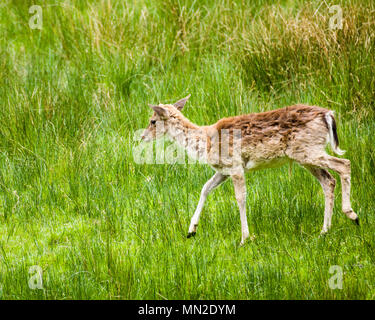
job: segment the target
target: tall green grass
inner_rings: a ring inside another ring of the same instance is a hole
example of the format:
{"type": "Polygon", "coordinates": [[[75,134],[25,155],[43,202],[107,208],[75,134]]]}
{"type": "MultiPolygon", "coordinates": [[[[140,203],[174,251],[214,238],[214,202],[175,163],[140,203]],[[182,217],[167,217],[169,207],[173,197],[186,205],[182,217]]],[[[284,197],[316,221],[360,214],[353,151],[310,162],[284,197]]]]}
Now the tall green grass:
{"type": "Polygon", "coordinates": [[[337,1],[343,10],[343,30],[329,30],[329,9],[319,1],[180,1],[176,0],[104,1],[39,1],[44,13],[42,30],[28,28],[29,8],[34,2],[18,1],[2,1],[0,9],[0,298],[8,299],[373,299],[375,294],[374,200],[375,90],[374,76],[375,4],[371,1],[337,1]],[[290,176],[286,167],[248,174],[248,222],[256,240],[240,248],[240,219],[231,181],[209,195],[195,239],[186,239],[187,229],[203,184],[213,173],[210,168],[199,165],[140,165],[133,161],[134,131],[145,127],[151,112],[147,103],[172,102],[188,94],[193,94],[183,113],[200,126],[226,116],[268,110],[296,103],[319,105],[336,111],[340,144],[352,162],[352,205],[362,221],[358,229],[342,214],[340,185],[337,186],[332,230],[326,237],[318,237],[323,221],[324,202],[321,188],[314,178],[295,165],[290,176]],[[342,266],[344,273],[343,290],[329,288],[329,268],[334,265],[342,266]],[[29,288],[29,266],[38,265],[43,269],[43,290],[29,288]]]}

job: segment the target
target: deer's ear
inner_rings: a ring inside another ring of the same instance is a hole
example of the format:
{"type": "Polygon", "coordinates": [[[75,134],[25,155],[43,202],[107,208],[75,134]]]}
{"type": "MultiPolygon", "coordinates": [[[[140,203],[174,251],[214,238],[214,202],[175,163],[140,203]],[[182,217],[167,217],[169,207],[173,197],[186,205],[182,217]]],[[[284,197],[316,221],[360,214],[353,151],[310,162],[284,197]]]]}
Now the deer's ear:
{"type": "Polygon", "coordinates": [[[149,105],[160,117],[167,118],[169,117],[169,113],[167,109],[160,106],[153,105],[149,105]]]}
{"type": "Polygon", "coordinates": [[[189,94],[188,96],[180,100],[175,103],[174,102],[174,107],[178,109],[178,110],[182,110],[184,106],[190,97],[191,95],[189,94]]]}

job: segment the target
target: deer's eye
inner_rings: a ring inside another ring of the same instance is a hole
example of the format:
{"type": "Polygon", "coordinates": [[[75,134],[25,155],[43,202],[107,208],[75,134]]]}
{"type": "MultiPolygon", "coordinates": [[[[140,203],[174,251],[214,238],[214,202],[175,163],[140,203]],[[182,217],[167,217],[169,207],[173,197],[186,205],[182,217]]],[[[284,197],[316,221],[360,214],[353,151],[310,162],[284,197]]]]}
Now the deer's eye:
{"type": "Polygon", "coordinates": [[[152,120],[149,122],[153,125],[157,124],[156,123],[156,120],[152,120]]]}

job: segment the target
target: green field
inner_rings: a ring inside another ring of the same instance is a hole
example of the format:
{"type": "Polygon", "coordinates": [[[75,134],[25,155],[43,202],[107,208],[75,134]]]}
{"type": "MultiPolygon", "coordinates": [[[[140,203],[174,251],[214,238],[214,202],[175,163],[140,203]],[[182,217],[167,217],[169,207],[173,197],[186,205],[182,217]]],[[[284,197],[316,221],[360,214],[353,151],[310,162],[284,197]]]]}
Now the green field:
{"type": "Polygon", "coordinates": [[[163,0],[39,1],[3,0],[0,5],[0,299],[375,299],[375,77],[375,3],[371,1],[255,1],[163,0]],[[247,174],[247,212],[250,231],[257,237],[242,247],[239,213],[231,180],[208,196],[196,237],[187,240],[188,227],[203,185],[214,171],[207,166],[196,164],[136,164],[133,158],[134,131],[146,127],[151,113],[148,103],[171,103],[191,93],[191,97],[184,110],[186,116],[199,125],[212,124],[222,117],[274,109],[298,103],[312,104],[335,110],[341,147],[352,164],[352,206],[359,216],[362,226],[356,227],[341,211],[341,186],[337,175],[336,198],[331,230],[326,236],[318,237],[323,223],[324,195],[319,183],[306,171],[296,164],[289,175],[287,166],[247,174]],[[341,5],[343,18],[342,29],[330,29],[329,21],[332,16],[326,3],[341,5]],[[29,7],[36,3],[42,7],[42,29],[29,28],[29,7]],[[42,289],[29,288],[30,266],[39,266],[42,272],[42,289]],[[343,269],[342,289],[332,289],[329,285],[332,265],[343,269]]]}

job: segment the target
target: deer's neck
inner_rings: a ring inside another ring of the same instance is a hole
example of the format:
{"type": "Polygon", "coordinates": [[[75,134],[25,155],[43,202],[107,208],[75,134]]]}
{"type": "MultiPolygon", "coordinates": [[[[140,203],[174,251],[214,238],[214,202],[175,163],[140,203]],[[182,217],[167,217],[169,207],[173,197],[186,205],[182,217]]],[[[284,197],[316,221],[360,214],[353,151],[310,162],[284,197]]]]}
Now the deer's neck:
{"type": "Polygon", "coordinates": [[[207,134],[204,128],[194,124],[184,117],[180,119],[176,119],[176,121],[171,121],[168,125],[168,133],[171,139],[177,143],[181,147],[185,149],[190,157],[197,160],[204,161],[206,157],[207,134]]]}

